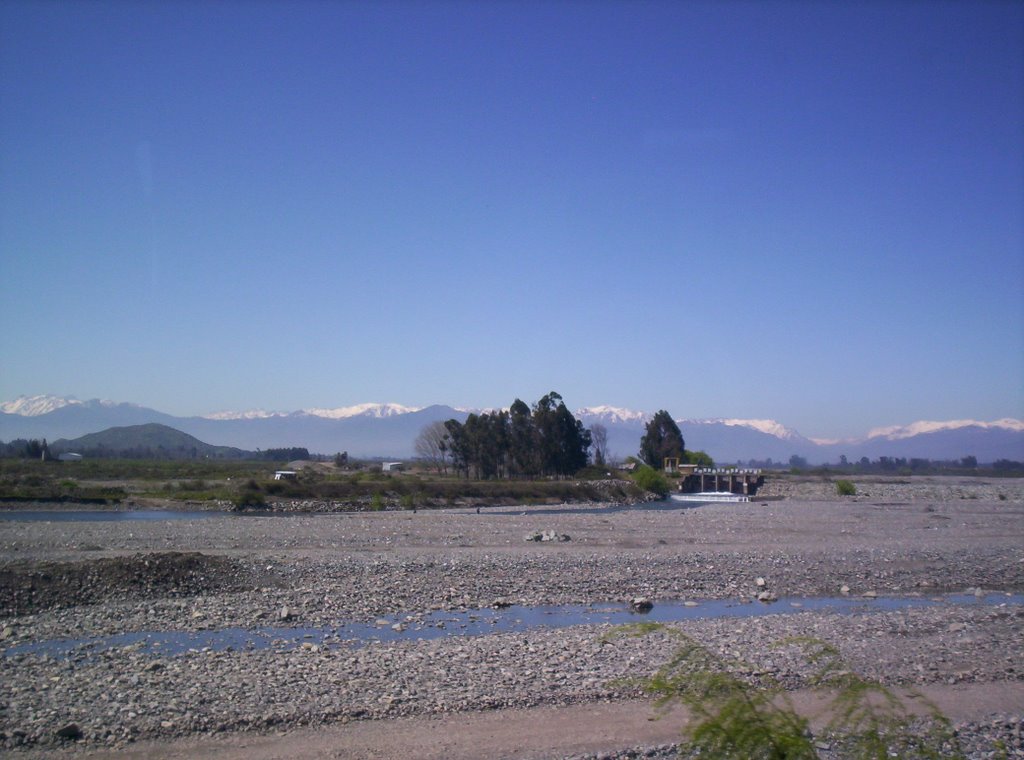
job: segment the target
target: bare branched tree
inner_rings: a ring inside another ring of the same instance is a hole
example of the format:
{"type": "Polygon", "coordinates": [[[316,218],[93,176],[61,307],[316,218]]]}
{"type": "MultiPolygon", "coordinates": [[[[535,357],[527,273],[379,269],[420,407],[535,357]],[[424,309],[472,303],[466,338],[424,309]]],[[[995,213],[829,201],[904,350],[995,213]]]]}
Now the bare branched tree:
{"type": "Polygon", "coordinates": [[[421,430],[414,443],[414,447],[418,456],[441,474],[446,473],[448,465],[451,460],[451,453],[448,444],[448,431],[443,421],[436,421],[427,425],[421,430]]]}
{"type": "Polygon", "coordinates": [[[596,466],[603,466],[606,464],[608,455],[607,446],[607,430],[605,426],[599,423],[596,423],[590,427],[591,439],[591,446],[593,453],[593,461],[596,466]]]}

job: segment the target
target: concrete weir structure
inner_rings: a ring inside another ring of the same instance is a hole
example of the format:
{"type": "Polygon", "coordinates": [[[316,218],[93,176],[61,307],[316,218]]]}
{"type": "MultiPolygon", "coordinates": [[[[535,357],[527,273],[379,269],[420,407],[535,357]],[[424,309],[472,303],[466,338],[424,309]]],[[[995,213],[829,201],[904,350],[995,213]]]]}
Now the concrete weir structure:
{"type": "Polygon", "coordinates": [[[679,490],[682,493],[726,492],[739,495],[753,496],[764,483],[764,477],[760,469],[724,468],[700,468],[695,465],[676,465],[677,470],[681,475],[679,490]]]}

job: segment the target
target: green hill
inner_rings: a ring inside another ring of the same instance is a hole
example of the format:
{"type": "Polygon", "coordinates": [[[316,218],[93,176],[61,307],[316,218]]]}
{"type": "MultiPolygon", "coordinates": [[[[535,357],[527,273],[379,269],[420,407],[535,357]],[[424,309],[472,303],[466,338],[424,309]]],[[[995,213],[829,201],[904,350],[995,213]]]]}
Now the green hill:
{"type": "Polygon", "coordinates": [[[88,434],[72,440],[61,439],[50,444],[50,450],[55,455],[65,452],[73,452],[94,458],[171,459],[194,459],[199,458],[238,459],[253,458],[253,452],[231,447],[208,444],[188,434],[162,424],[145,424],[110,428],[100,432],[88,434]]]}

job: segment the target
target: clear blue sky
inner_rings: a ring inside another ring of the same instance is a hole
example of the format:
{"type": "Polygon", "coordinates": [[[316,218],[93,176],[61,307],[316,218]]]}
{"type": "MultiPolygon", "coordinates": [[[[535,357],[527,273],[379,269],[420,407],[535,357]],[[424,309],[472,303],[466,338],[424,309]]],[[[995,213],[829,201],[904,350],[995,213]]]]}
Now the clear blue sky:
{"type": "Polygon", "coordinates": [[[283,410],[374,401],[493,406],[558,390],[572,407],[604,403],[689,417],[772,417],[811,436],[841,436],[917,419],[1024,417],[1024,7],[1023,3],[365,2],[8,2],[0,4],[0,401],[42,392],[132,401],[180,415],[262,407],[283,410]]]}

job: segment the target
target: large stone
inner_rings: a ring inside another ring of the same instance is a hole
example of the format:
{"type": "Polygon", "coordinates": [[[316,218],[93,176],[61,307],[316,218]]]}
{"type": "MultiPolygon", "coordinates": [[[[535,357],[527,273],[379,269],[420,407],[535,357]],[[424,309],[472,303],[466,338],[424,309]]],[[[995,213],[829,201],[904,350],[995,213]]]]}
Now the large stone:
{"type": "Polygon", "coordinates": [[[83,734],[81,729],[77,723],[71,722],[56,731],[56,736],[63,739],[72,740],[77,740],[82,738],[83,734]]]}
{"type": "Polygon", "coordinates": [[[535,531],[524,536],[524,540],[528,542],[567,542],[572,539],[566,534],[560,534],[552,529],[541,531],[535,531]]]}
{"type": "Polygon", "coordinates": [[[649,599],[645,597],[636,597],[631,600],[630,605],[630,610],[633,612],[642,613],[646,613],[651,611],[653,607],[653,602],[649,599]]]}

